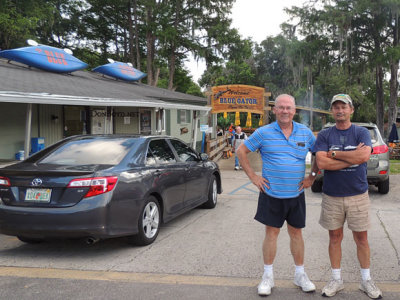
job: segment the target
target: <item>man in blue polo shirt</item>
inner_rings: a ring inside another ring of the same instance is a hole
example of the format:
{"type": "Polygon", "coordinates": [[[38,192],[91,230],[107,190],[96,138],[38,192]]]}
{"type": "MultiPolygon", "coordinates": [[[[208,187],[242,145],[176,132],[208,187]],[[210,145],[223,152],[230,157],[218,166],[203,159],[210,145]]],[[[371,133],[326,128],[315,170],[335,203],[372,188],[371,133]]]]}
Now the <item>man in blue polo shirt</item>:
{"type": "Polygon", "coordinates": [[[258,288],[258,294],[264,296],[269,295],[274,286],[273,263],[277,249],[277,239],[281,228],[286,220],[287,228],[290,238],[290,247],[295,266],[294,284],[300,287],[305,292],[315,291],[315,286],[309,279],[304,270],[304,241],[302,235],[302,230],[305,226],[306,208],[305,204],[304,189],[310,187],[315,179],[318,169],[314,159],[312,165],[311,174],[305,178],[305,161],[307,153],[312,150],[316,139],[311,130],[304,125],[294,122],[293,118],[295,114],[295,100],[291,95],[283,94],[276,98],[273,112],[276,116],[276,121],[258,129],[239,147],[237,154],[243,169],[252,182],[260,191],[257,211],[255,219],[266,226],[265,237],[263,244],[264,274],[258,288]],[[247,154],[258,149],[262,158],[262,176],[257,175],[250,166],[247,154]]]}

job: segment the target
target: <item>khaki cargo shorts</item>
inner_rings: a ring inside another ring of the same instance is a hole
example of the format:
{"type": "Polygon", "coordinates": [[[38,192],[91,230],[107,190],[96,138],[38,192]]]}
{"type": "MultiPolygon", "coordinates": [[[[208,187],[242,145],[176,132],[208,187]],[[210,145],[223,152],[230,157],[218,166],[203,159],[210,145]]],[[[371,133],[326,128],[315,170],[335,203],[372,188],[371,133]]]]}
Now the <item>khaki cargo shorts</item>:
{"type": "Polygon", "coordinates": [[[368,192],[358,195],[346,197],[332,197],[322,193],[321,213],[319,222],[321,226],[328,230],[335,230],[343,227],[345,221],[347,220],[348,228],[353,231],[358,232],[367,231],[370,226],[370,214],[369,212],[370,204],[368,192]]]}

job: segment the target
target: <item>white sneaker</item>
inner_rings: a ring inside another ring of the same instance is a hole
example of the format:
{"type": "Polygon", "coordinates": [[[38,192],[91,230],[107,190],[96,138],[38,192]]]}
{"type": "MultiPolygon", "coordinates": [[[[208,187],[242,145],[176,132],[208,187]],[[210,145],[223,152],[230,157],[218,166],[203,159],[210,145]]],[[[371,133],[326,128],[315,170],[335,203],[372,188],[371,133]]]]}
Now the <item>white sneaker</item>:
{"type": "Polygon", "coordinates": [[[305,292],[311,292],[315,291],[316,287],[315,286],[309,279],[306,273],[301,273],[303,274],[295,274],[294,280],[294,284],[299,287],[305,292]]]}
{"type": "Polygon", "coordinates": [[[234,170],[239,170],[239,166],[235,166],[234,170]]]}
{"type": "Polygon", "coordinates": [[[378,287],[375,284],[371,278],[370,280],[362,281],[361,282],[359,288],[359,289],[367,294],[370,298],[374,299],[378,299],[382,298],[382,293],[378,287]]]}
{"type": "Polygon", "coordinates": [[[343,281],[342,279],[336,280],[332,278],[328,283],[322,290],[322,295],[324,296],[331,297],[335,295],[338,292],[344,289],[343,281]]]}
{"type": "Polygon", "coordinates": [[[271,290],[274,286],[274,280],[272,276],[263,276],[263,277],[259,285],[258,286],[258,294],[261,296],[267,296],[271,294],[271,290]]]}

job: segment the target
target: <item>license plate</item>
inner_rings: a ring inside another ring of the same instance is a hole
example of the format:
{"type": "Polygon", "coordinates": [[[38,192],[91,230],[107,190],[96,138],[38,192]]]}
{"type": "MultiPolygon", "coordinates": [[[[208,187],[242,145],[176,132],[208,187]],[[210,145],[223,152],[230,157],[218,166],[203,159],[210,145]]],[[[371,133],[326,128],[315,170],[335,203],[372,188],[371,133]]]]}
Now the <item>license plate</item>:
{"type": "Polygon", "coordinates": [[[28,188],[26,191],[25,197],[25,201],[37,202],[48,203],[50,202],[51,193],[51,189],[36,189],[28,188]]]}

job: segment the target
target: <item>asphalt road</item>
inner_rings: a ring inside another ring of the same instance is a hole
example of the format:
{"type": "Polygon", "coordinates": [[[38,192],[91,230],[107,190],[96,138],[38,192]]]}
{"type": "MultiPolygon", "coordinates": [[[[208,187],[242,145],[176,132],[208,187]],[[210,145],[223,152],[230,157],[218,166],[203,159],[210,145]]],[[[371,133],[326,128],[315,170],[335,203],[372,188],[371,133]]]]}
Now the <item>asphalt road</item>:
{"type": "MultiPolygon", "coordinates": [[[[261,250],[264,228],[253,219],[256,207],[258,193],[242,171],[233,171],[233,160],[223,160],[220,164],[222,170],[224,194],[220,195],[217,207],[211,210],[196,209],[163,226],[155,243],[145,247],[133,247],[123,238],[105,240],[89,246],[80,240],[58,240],[34,245],[24,244],[14,237],[0,235],[0,299],[259,299],[256,288],[263,270],[261,250]]],[[[393,175],[391,179],[391,192],[387,195],[380,195],[375,187],[370,187],[372,228],[369,232],[372,261],[372,276],[383,291],[385,299],[400,299],[400,224],[399,220],[400,204],[400,175],[393,175]]],[[[268,299],[320,299],[322,288],[330,276],[329,260],[327,250],[328,237],[326,231],[319,226],[320,195],[307,190],[306,194],[307,204],[307,226],[304,232],[306,247],[305,267],[309,276],[317,286],[317,292],[310,294],[303,293],[292,284],[294,268],[288,245],[287,228],[282,228],[278,243],[278,253],[274,266],[276,285],[268,299]]],[[[358,289],[359,271],[354,242],[346,227],[343,245],[342,271],[346,289],[334,299],[369,299],[358,289]]],[[[252,161],[256,169],[259,165],[255,155],[252,161]]]]}

